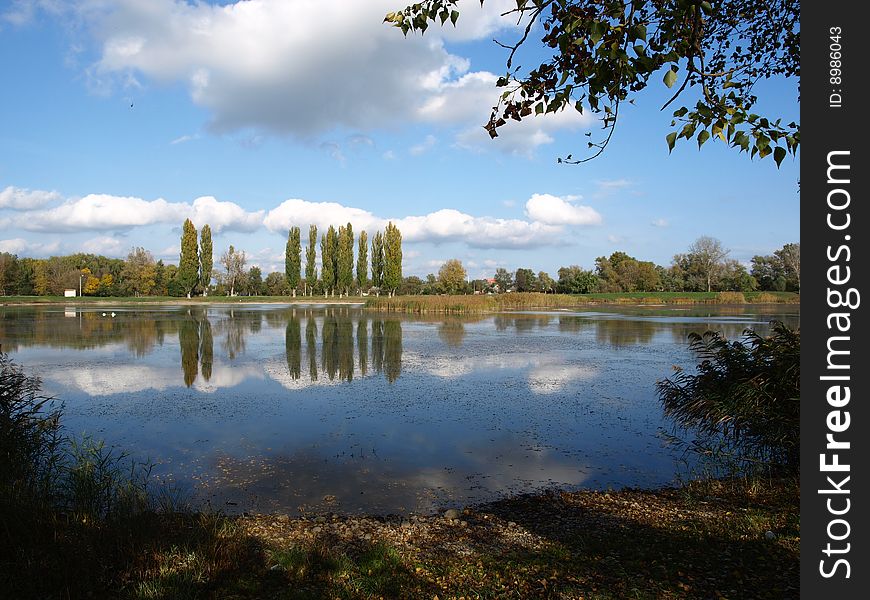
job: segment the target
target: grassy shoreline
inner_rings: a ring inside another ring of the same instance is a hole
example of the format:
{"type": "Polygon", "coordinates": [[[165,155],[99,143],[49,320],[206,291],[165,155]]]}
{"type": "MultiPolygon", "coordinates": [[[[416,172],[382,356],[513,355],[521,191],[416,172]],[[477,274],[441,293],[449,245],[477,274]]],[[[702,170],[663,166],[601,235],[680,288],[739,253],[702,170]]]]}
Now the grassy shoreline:
{"type": "Polygon", "coordinates": [[[363,304],[366,309],[388,312],[423,313],[478,313],[539,308],[570,308],[612,304],[644,306],[657,305],[686,305],[799,304],[800,295],[789,292],[750,292],[746,293],[718,292],[638,292],[636,293],[582,294],[577,295],[530,293],[513,293],[497,295],[412,296],[378,297],[351,296],[343,298],[315,296],[305,297],[264,296],[234,297],[219,296],[186,298],[168,297],[83,297],[68,298],[53,296],[10,296],[0,298],[0,306],[59,305],[67,306],[86,305],[104,306],[113,305],[225,305],[252,304],[305,305],[349,305],[363,304]]]}

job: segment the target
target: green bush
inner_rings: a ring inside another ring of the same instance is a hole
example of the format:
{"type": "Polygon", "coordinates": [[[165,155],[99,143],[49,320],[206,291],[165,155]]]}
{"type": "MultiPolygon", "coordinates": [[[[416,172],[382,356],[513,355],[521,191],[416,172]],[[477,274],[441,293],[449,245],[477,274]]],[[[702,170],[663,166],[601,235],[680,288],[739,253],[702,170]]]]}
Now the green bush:
{"type": "Polygon", "coordinates": [[[696,375],[680,370],[672,377],[657,383],[658,394],[663,403],[666,414],[674,418],[679,426],[696,431],[699,437],[692,442],[695,448],[708,455],[717,454],[731,459],[746,468],[762,465],[773,469],[796,472],[799,466],[800,364],[800,333],[778,322],[772,322],[772,334],[765,338],[750,329],[745,331],[746,340],[729,342],[717,332],[690,335],[690,346],[701,358],[696,375]]]}

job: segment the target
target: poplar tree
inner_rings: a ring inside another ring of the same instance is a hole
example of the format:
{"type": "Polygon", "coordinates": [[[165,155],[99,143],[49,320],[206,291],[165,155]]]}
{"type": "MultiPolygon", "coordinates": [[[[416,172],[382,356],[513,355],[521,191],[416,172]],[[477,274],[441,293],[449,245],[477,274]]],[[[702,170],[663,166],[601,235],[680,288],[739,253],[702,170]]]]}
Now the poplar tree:
{"type": "Polygon", "coordinates": [[[361,291],[365,288],[367,281],[368,262],[367,257],[367,232],[362,230],[358,242],[358,250],[356,270],[356,276],[357,288],[361,291]]]}
{"type": "Polygon", "coordinates": [[[322,264],[321,271],[321,279],[324,291],[324,297],[328,297],[330,291],[335,284],[334,254],[336,233],[334,227],[330,225],[325,236],[321,236],[321,260],[322,264]]]}
{"type": "Polygon", "coordinates": [[[306,249],[305,285],[305,290],[307,296],[313,294],[314,283],[317,281],[316,258],[317,226],[312,224],[309,228],[309,232],[308,245],[306,249]]]}
{"type": "Polygon", "coordinates": [[[379,231],[374,234],[372,245],[371,269],[372,277],[372,285],[379,290],[383,284],[384,260],[384,253],[383,234],[379,231]]]}
{"type": "Polygon", "coordinates": [[[397,288],[401,285],[402,279],[402,261],[401,234],[396,226],[389,222],[385,230],[384,239],[384,260],[383,283],[384,287],[388,290],[390,296],[394,295],[397,288]]]}
{"type": "Polygon", "coordinates": [[[207,297],[208,288],[211,282],[213,267],[213,249],[210,225],[205,224],[202,229],[200,235],[200,254],[199,258],[200,266],[199,277],[203,297],[207,297]]]}
{"type": "Polygon", "coordinates": [[[181,239],[181,250],[178,270],[176,276],[177,280],[187,297],[190,298],[199,278],[199,263],[197,243],[197,233],[193,224],[190,219],[186,219],[183,226],[183,231],[181,239]]]}
{"type": "Polygon", "coordinates": [[[290,228],[285,253],[285,272],[287,281],[291,291],[292,297],[296,298],[296,292],[300,282],[301,270],[301,233],[299,227],[295,226],[290,228]]]}
{"type": "Polygon", "coordinates": [[[349,295],[350,288],[353,284],[353,233],[352,226],[349,222],[347,225],[339,228],[337,260],[337,281],[340,292],[340,294],[349,295]]]}

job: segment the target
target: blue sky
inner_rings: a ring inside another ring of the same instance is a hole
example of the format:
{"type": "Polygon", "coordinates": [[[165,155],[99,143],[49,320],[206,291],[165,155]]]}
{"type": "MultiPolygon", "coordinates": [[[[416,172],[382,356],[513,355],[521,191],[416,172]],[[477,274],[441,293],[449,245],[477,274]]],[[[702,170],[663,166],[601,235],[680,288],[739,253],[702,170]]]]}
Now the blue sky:
{"type": "MultiPolygon", "coordinates": [[[[4,90],[0,97],[0,250],[35,257],[86,251],[121,257],[141,245],[166,262],[177,262],[181,224],[187,216],[214,229],[216,255],[231,244],[246,251],[250,264],[282,271],[287,227],[351,223],[356,231],[381,229],[388,219],[397,222],[404,235],[404,274],[426,275],[450,258],[462,259],[471,277],[490,276],[497,267],[555,271],[562,265],[593,266],[595,257],[619,250],[664,265],[701,235],[717,237],[740,262],[799,240],[798,160],[789,155],[778,170],[771,159],[753,160],[711,140],[699,153],[695,142],[678,144],[670,157],[664,140],[671,118],[659,110],[669,91],[656,81],[622,117],[612,142],[600,158],[580,166],[558,165],[555,157],[584,151],[586,132],[601,127],[589,116],[566,113],[521,123],[492,142],[481,128],[496,98],[495,77],[504,71],[504,55],[491,38],[513,39],[517,32],[498,14],[510,1],[466,2],[459,25],[407,38],[381,22],[384,14],[403,5],[392,0],[264,0],[196,4],[175,0],[26,0],[0,4],[0,68],[4,90]]],[[[800,115],[795,82],[771,82],[759,87],[760,109],[793,120],[800,115]]],[[[536,58],[533,44],[523,62],[536,58]]]]}

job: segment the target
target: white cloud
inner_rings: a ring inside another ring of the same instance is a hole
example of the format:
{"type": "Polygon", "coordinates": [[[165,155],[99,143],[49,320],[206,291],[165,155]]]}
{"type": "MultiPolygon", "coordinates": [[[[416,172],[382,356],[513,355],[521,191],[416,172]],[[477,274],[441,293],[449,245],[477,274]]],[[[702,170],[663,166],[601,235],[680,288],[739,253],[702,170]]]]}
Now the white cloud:
{"type": "Polygon", "coordinates": [[[657,218],[652,221],[651,224],[652,225],[656,227],[664,228],[669,226],[669,223],[667,219],[663,218],[657,218]]]}
{"type": "Polygon", "coordinates": [[[19,228],[31,231],[56,232],[123,230],[161,223],[181,223],[186,218],[190,218],[199,228],[207,222],[216,233],[224,230],[255,231],[262,222],[264,211],[249,213],[233,202],[221,202],[210,196],[197,198],[192,204],[182,203],[171,203],[161,198],[151,201],[133,197],[123,197],[104,194],[91,194],[79,199],[70,199],[59,206],[50,209],[26,212],[14,221],[19,228]]]}
{"type": "Polygon", "coordinates": [[[262,225],[265,211],[261,210],[253,212],[247,212],[240,206],[232,202],[218,200],[211,196],[203,196],[194,200],[192,208],[188,213],[193,223],[199,228],[207,223],[215,234],[225,230],[231,230],[245,232],[253,232],[262,225]]]}
{"type": "Polygon", "coordinates": [[[91,0],[78,0],[76,15],[86,22],[100,49],[98,59],[86,71],[94,89],[109,89],[114,82],[128,87],[141,76],[160,83],[181,83],[187,87],[194,103],[210,110],[212,131],[224,132],[250,129],[308,139],[339,130],[369,131],[414,121],[459,127],[458,145],[477,150],[490,146],[515,155],[532,156],[536,147],[552,142],[555,131],[587,124],[590,119],[572,111],[538,117],[504,128],[494,143],[481,128],[501,90],[495,87],[496,74],[486,71],[470,72],[470,61],[447,50],[444,43],[518,38],[520,30],[513,17],[501,15],[516,4],[510,0],[489,0],[484,6],[463,8],[457,27],[430,27],[424,35],[403,36],[399,30],[382,22],[385,14],[398,8],[394,0],[371,0],[349,3],[342,0],[247,0],[220,5],[173,0],[128,0],[108,3],[91,0]]]}
{"type": "Polygon", "coordinates": [[[125,249],[118,238],[104,236],[87,240],[82,243],[82,249],[86,252],[111,256],[120,256],[125,249]]]}
{"type": "Polygon", "coordinates": [[[61,195],[55,191],[32,190],[8,186],[0,192],[0,209],[27,210],[38,208],[50,203],[62,200],[61,195]]]}
{"type": "Polygon", "coordinates": [[[384,229],[390,219],[400,229],[404,242],[463,242],[472,248],[528,248],[562,244],[559,234],[563,225],[582,225],[599,223],[602,219],[597,212],[586,206],[573,206],[553,196],[535,194],[530,200],[532,211],[528,211],[531,221],[473,216],[455,209],[447,208],[423,215],[389,219],[375,215],[369,211],[332,202],[312,202],[300,199],[288,199],[265,216],[264,225],[271,231],[284,235],[291,226],[305,227],[314,223],[322,236],[328,226],[350,222],[356,231],[364,230],[371,232],[384,229]],[[553,198],[563,203],[568,209],[562,209],[563,219],[558,221],[554,215],[558,216],[552,208],[533,201],[539,198],[553,198]]]}
{"type": "Polygon", "coordinates": [[[591,207],[580,205],[575,205],[562,198],[548,194],[534,194],[526,203],[526,215],[533,220],[550,225],[582,225],[599,224],[602,220],[601,215],[591,207]]]}
{"type": "Polygon", "coordinates": [[[437,143],[437,139],[432,135],[430,134],[420,143],[413,146],[409,149],[409,153],[414,156],[418,156],[425,153],[433,147],[437,143]]]}
{"type": "Polygon", "coordinates": [[[184,143],[198,139],[200,135],[196,134],[191,135],[187,134],[174,139],[170,141],[170,145],[176,145],[184,143]]]}
{"type": "Polygon", "coordinates": [[[22,238],[14,238],[12,239],[0,240],[0,252],[7,252],[11,254],[20,254],[34,256],[47,256],[58,251],[60,245],[58,241],[47,243],[30,242],[22,238]]]}
{"type": "Polygon", "coordinates": [[[336,226],[350,222],[356,231],[363,230],[372,231],[383,228],[386,224],[385,220],[376,217],[370,212],[363,209],[349,207],[333,202],[311,202],[300,199],[288,199],[275,208],[269,211],[263,222],[266,228],[271,231],[285,235],[290,227],[295,225],[306,229],[310,223],[316,225],[320,234],[324,233],[330,225],[336,226]]]}

